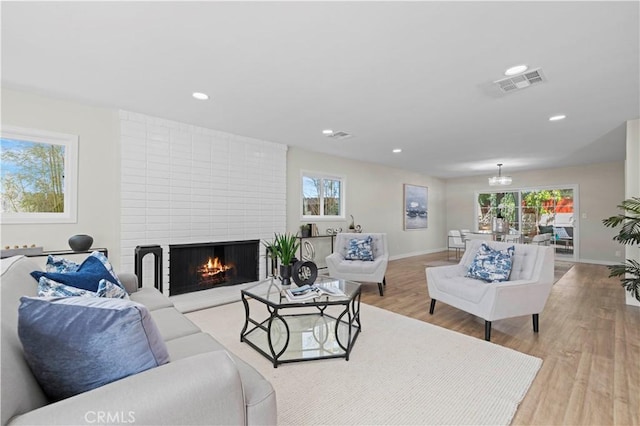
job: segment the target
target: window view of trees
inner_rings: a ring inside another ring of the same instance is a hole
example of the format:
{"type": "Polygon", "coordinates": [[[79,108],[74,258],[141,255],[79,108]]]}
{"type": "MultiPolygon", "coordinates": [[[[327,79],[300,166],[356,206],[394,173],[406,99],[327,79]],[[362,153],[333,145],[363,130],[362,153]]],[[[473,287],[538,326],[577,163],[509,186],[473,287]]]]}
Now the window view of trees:
{"type": "Polygon", "coordinates": [[[508,192],[506,193],[481,193],[478,197],[479,210],[478,227],[479,230],[491,230],[492,218],[497,217],[502,218],[507,220],[511,228],[519,230],[519,215],[518,202],[520,194],[517,192],[508,192]]]}
{"type": "Polygon", "coordinates": [[[304,175],[302,179],[302,207],[304,216],[342,216],[342,182],[339,178],[304,175]]]}
{"type": "Polygon", "coordinates": [[[64,211],[64,174],[65,146],[54,144],[41,143],[2,138],[1,143],[2,153],[1,192],[2,196],[1,203],[2,212],[51,212],[56,213],[64,211]]]}
{"type": "Polygon", "coordinates": [[[523,233],[526,235],[536,235],[539,231],[538,225],[545,226],[551,225],[555,214],[555,208],[557,203],[561,198],[561,190],[540,190],[538,191],[523,192],[523,233]]]}

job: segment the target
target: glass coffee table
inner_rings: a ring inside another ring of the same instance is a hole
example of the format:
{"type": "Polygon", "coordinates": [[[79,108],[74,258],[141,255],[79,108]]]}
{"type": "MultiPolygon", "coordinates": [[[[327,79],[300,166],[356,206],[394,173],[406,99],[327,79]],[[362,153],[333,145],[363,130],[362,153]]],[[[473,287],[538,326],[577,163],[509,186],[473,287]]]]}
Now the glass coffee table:
{"type": "MultiPolygon", "coordinates": [[[[301,301],[290,301],[285,294],[285,289],[277,278],[270,278],[240,292],[245,309],[245,323],[240,335],[240,340],[248,344],[272,362],[275,369],[279,364],[331,358],[344,358],[348,361],[350,353],[361,330],[360,317],[360,300],[361,292],[360,283],[318,276],[314,284],[331,289],[337,289],[344,295],[331,295],[323,294],[313,298],[301,301]]],[[[296,289],[295,284],[286,288],[296,289]]]]}

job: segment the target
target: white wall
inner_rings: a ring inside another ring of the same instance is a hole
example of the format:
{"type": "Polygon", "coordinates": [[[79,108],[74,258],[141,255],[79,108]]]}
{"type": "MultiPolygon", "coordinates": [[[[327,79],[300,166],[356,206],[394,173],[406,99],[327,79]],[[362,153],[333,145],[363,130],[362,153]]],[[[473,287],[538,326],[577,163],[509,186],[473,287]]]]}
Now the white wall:
{"type": "MultiPolygon", "coordinates": [[[[579,252],[580,260],[586,262],[609,263],[620,261],[620,257],[615,257],[615,252],[621,250],[620,245],[612,241],[615,232],[603,226],[602,219],[616,214],[616,207],[624,198],[624,162],[610,162],[590,165],[516,173],[507,173],[513,177],[512,189],[552,186],[579,185],[579,207],[580,217],[575,217],[579,222],[579,252]]],[[[474,228],[474,201],[476,191],[486,191],[496,189],[488,186],[486,175],[466,178],[452,179],[446,181],[446,195],[447,229],[474,228]]]]}
{"type": "Polygon", "coordinates": [[[32,244],[43,246],[45,250],[69,250],[67,239],[74,234],[88,234],[94,237],[93,247],[107,247],[117,270],[119,255],[119,227],[120,221],[119,180],[120,158],[117,127],[117,113],[113,110],[88,106],[76,103],[48,98],[28,93],[3,88],[1,120],[2,124],[78,135],[79,150],[78,179],[78,206],[77,223],[65,224],[1,224],[1,246],[32,244]]]}
{"type": "Polygon", "coordinates": [[[320,234],[324,234],[327,228],[341,227],[346,230],[351,220],[349,215],[354,215],[355,224],[360,224],[365,232],[384,232],[388,234],[389,251],[392,259],[442,250],[446,245],[445,235],[444,184],[442,180],[424,175],[374,164],[321,154],[290,146],[287,156],[287,231],[298,232],[300,224],[311,222],[307,220],[301,220],[301,170],[310,171],[342,176],[346,179],[346,220],[337,222],[333,221],[312,221],[318,224],[320,234]],[[403,231],[403,187],[404,183],[428,187],[428,229],[403,231]]]}
{"type": "MultiPolygon", "coordinates": [[[[633,197],[640,197],[640,119],[627,122],[626,158],[625,167],[625,199],[633,197]]],[[[625,248],[625,258],[640,261],[640,246],[635,246],[627,245],[625,248]]],[[[638,306],[638,302],[627,293],[627,304],[638,306]]]]}

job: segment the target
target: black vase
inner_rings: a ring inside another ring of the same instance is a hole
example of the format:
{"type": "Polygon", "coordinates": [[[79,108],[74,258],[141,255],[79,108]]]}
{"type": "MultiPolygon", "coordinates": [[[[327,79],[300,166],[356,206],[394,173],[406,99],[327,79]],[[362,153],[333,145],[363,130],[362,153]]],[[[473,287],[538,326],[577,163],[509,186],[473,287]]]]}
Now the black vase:
{"type": "Polygon", "coordinates": [[[70,237],[68,241],[69,245],[73,251],[86,251],[90,249],[93,243],[93,239],[91,236],[83,234],[78,234],[70,237]]]}
{"type": "Polygon", "coordinates": [[[282,282],[282,285],[285,286],[291,285],[292,265],[288,264],[290,265],[280,265],[279,270],[280,274],[280,278],[282,282]]]}

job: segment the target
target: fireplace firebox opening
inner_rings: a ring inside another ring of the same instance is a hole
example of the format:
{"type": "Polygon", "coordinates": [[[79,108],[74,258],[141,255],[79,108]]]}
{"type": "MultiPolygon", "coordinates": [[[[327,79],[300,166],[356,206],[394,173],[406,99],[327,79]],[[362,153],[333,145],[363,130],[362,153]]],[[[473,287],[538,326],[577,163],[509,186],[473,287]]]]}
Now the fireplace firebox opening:
{"type": "Polygon", "coordinates": [[[204,290],[224,286],[228,286],[257,281],[259,273],[259,240],[248,240],[246,241],[217,242],[169,245],[169,275],[170,295],[175,295],[204,290]]]}

